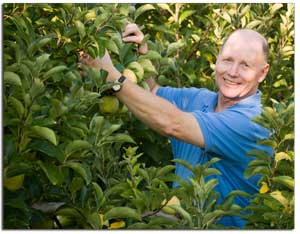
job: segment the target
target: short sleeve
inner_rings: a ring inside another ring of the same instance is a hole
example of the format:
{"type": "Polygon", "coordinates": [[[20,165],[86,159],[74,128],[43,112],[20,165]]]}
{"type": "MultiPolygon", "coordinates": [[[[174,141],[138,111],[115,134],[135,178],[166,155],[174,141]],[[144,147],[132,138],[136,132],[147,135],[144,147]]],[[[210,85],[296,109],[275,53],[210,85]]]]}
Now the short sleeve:
{"type": "Polygon", "coordinates": [[[201,92],[201,91],[205,89],[189,88],[180,88],[164,87],[160,87],[155,94],[167,100],[173,104],[178,108],[185,111],[188,111],[188,108],[191,107],[192,103],[201,92]]]}
{"type": "Polygon", "coordinates": [[[239,112],[234,111],[230,110],[225,111],[216,113],[212,112],[205,113],[200,111],[194,111],[192,114],[195,116],[202,131],[205,143],[205,152],[211,152],[217,154],[222,157],[228,157],[225,159],[235,161],[242,160],[246,153],[252,149],[258,148],[257,141],[259,139],[263,139],[268,137],[268,131],[259,125],[253,122],[246,116],[239,112]]]}

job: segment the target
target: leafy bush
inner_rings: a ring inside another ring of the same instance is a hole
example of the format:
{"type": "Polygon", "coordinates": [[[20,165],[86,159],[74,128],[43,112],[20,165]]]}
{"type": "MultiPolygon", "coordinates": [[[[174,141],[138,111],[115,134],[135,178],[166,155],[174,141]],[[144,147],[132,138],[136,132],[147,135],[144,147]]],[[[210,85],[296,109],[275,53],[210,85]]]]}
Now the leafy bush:
{"type": "Polygon", "coordinates": [[[206,87],[215,90],[214,75],[215,57],[226,36],[233,30],[239,28],[252,28],[262,33],[268,40],[270,47],[269,61],[271,68],[268,77],[260,87],[263,94],[264,113],[255,120],[272,131],[271,140],[260,142],[274,147],[275,161],[267,160],[263,152],[256,152],[256,158],[245,172],[246,177],[262,172],[261,190],[246,209],[247,228],[293,228],[294,208],[294,166],[293,139],[294,41],[293,4],[181,4],[74,4],[70,3],[56,4],[22,4],[4,3],[3,8],[3,123],[4,229],[78,228],[85,229],[142,228],[192,228],[196,229],[225,228],[217,225],[218,219],[225,215],[235,214],[242,215],[241,209],[231,204],[235,195],[247,195],[240,191],[233,191],[220,206],[214,202],[218,195],[212,189],[219,181],[203,179],[211,173],[219,173],[208,168],[215,159],[206,165],[197,165],[193,168],[184,161],[179,161],[195,174],[190,183],[181,181],[182,187],[171,189],[171,182],[180,180],[173,173],[174,168],[168,139],[158,135],[141,123],[120,103],[115,103],[115,110],[109,111],[100,106],[109,96],[110,85],[104,83],[106,74],[78,65],[79,52],[83,50],[94,56],[102,56],[106,48],[110,51],[115,64],[121,72],[128,68],[136,75],[138,86],[148,89],[144,79],[153,75],[161,85],[206,87]],[[122,30],[127,22],[135,22],[142,26],[150,51],[145,55],[138,55],[136,45],[123,43],[121,37],[122,30]],[[164,214],[163,209],[167,204],[163,202],[176,195],[182,200],[180,206],[172,205],[176,215],[164,214]]]}

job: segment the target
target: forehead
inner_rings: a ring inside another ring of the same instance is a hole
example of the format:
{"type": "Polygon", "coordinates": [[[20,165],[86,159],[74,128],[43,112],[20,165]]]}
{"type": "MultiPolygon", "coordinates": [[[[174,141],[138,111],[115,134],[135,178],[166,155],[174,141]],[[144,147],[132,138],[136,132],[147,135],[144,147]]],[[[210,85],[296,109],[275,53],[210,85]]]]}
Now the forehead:
{"type": "Polygon", "coordinates": [[[229,56],[234,57],[238,59],[249,60],[259,60],[263,58],[263,54],[262,43],[259,39],[252,36],[242,35],[240,35],[236,34],[238,35],[233,35],[229,37],[223,48],[221,52],[221,56],[225,56],[225,57],[229,56]]]}

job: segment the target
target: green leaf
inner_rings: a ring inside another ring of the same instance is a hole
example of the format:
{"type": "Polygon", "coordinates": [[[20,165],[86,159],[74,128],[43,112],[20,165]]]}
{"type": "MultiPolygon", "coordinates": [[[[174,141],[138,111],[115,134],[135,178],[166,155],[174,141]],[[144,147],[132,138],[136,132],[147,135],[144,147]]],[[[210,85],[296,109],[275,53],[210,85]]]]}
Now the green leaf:
{"type": "Polygon", "coordinates": [[[171,15],[175,15],[174,14],[170,8],[169,4],[157,4],[157,6],[164,10],[167,10],[171,15]]]}
{"type": "Polygon", "coordinates": [[[219,175],[222,173],[220,171],[214,168],[206,168],[205,170],[204,168],[203,174],[204,176],[215,175],[219,175]]]}
{"type": "Polygon", "coordinates": [[[279,202],[285,207],[288,207],[289,203],[290,203],[288,199],[281,193],[283,192],[276,190],[278,191],[274,191],[270,193],[271,196],[279,202]]]}
{"type": "Polygon", "coordinates": [[[221,205],[222,209],[227,210],[230,208],[233,202],[234,198],[234,196],[231,196],[230,195],[226,196],[226,198],[222,201],[221,205]]]}
{"type": "Polygon", "coordinates": [[[158,225],[160,229],[161,225],[170,225],[170,228],[173,228],[177,226],[178,225],[179,225],[178,221],[175,219],[171,219],[167,217],[159,216],[155,216],[151,217],[151,219],[149,223],[151,229],[152,224],[153,226],[158,225]]]}
{"type": "Polygon", "coordinates": [[[107,128],[102,132],[102,136],[105,137],[110,135],[114,132],[121,128],[121,124],[113,124],[108,128],[107,128]]]}
{"type": "MultiPolygon", "coordinates": [[[[33,164],[32,166],[32,162],[28,161],[29,162],[22,162],[16,161],[18,162],[13,162],[8,165],[10,166],[6,166],[5,169],[5,176],[10,177],[16,176],[21,174],[25,174],[31,171],[33,164]]],[[[4,172],[3,173],[4,176],[4,172]]]]}
{"type": "Polygon", "coordinates": [[[192,172],[193,172],[194,175],[194,169],[191,164],[190,165],[187,161],[179,159],[173,159],[175,160],[171,160],[182,165],[192,172]]]}
{"type": "Polygon", "coordinates": [[[175,52],[182,47],[185,46],[185,43],[184,43],[179,40],[178,42],[174,42],[169,44],[167,50],[167,56],[169,56],[175,52]]]}
{"type": "Polygon", "coordinates": [[[135,22],[137,18],[146,11],[152,10],[156,8],[152,7],[154,6],[150,4],[144,4],[141,6],[135,11],[134,16],[134,20],[135,22]]]}
{"type": "Polygon", "coordinates": [[[81,21],[77,20],[76,19],[75,24],[76,28],[79,34],[81,41],[86,35],[85,27],[84,25],[81,21]]]}
{"type": "Polygon", "coordinates": [[[272,15],[274,15],[276,11],[277,11],[284,6],[283,5],[282,3],[275,3],[277,4],[273,4],[270,9],[271,16],[272,15]]]}
{"type": "Polygon", "coordinates": [[[90,21],[91,19],[91,21],[96,19],[96,11],[92,9],[93,10],[90,10],[86,13],[84,17],[86,21],[90,21]]]}
{"type": "Polygon", "coordinates": [[[251,150],[245,155],[250,156],[255,156],[257,158],[262,160],[266,162],[270,162],[271,158],[270,154],[269,156],[268,153],[266,151],[260,150],[258,150],[254,149],[256,150],[251,150]]]}
{"type": "Polygon", "coordinates": [[[54,158],[62,162],[64,161],[64,156],[63,152],[59,147],[54,145],[48,141],[46,140],[42,140],[36,139],[29,144],[29,148],[33,150],[39,151],[52,158],[54,158]]]}
{"type": "Polygon", "coordinates": [[[109,136],[103,139],[102,144],[115,143],[117,142],[122,143],[126,142],[135,144],[136,143],[133,139],[133,138],[126,134],[121,133],[117,134],[114,135],[110,136],[109,136]]]}
{"type": "Polygon", "coordinates": [[[48,43],[52,41],[54,39],[51,37],[41,37],[43,38],[39,38],[31,43],[28,48],[27,50],[28,54],[32,56],[37,50],[44,46],[48,43]]]}
{"type": "Polygon", "coordinates": [[[217,157],[214,157],[211,159],[202,166],[206,168],[207,168],[211,166],[213,164],[221,160],[221,159],[217,157]]]}
{"type": "Polygon", "coordinates": [[[101,188],[97,183],[93,182],[92,181],[92,185],[94,189],[95,193],[95,198],[97,205],[98,208],[100,208],[102,204],[103,203],[105,198],[103,192],[101,188]]]}
{"type": "Polygon", "coordinates": [[[156,70],[156,69],[152,63],[150,59],[139,59],[138,62],[142,67],[145,73],[156,74],[158,74],[156,70]]]}
{"type": "Polygon", "coordinates": [[[292,161],[292,160],[288,154],[284,152],[278,152],[280,153],[276,153],[275,156],[275,161],[278,161],[276,162],[283,160],[285,160],[292,161]]]}
{"type": "Polygon", "coordinates": [[[205,188],[204,188],[206,192],[208,192],[212,191],[213,188],[219,183],[218,179],[210,179],[209,181],[205,183],[205,188]]]}
{"type": "Polygon", "coordinates": [[[43,67],[46,62],[49,61],[50,54],[45,53],[43,54],[38,57],[37,56],[36,63],[36,67],[39,72],[43,67]]]}
{"type": "Polygon", "coordinates": [[[225,11],[222,16],[222,18],[226,20],[230,25],[231,23],[231,16],[225,11]]]}
{"type": "Polygon", "coordinates": [[[234,196],[238,195],[237,196],[249,197],[252,196],[248,193],[240,190],[235,190],[231,191],[228,195],[229,196],[236,195],[234,196]]]}
{"type": "Polygon", "coordinates": [[[248,167],[244,172],[244,177],[248,178],[257,174],[262,174],[267,176],[270,175],[270,171],[267,166],[256,166],[254,167],[248,167]]]}
{"type": "Polygon", "coordinates": [[[168,173],[173,172],[175,168],[175,166],[173,165],[168,165],[166,166],[165,166],[161,168],[157,171],[156,177],[159,178],[160,178],[167,174],[168,173]]]}
{"type": "Polygon", "coordinates": [[[135,45],[132,43],[126,43],[125,45],[124,43],[120,49],[119,54],[119,59],[121,63],[123,66],[127,66],[127,64],[136,60],[136,55],[133,50],[135,45]]]}
{"type": "Polygon", "coordinates": [[[102,25],[107,21],[110,16],[111,15],[107,12],[102,12],[101,14],[97,15],[97,16],[94,22],[94,26],[98,29],[100,26],[104,26],[102,25]]]}
{"type": "Polygon", "coordinates": [[[32,98],[34,98],[38,95],[42,93],[45,89],[45,87],[43,81],[42,82],[39,78],[35,78],[33,83],[29,91],[30,94],[32,98]]]}
{"type": "Polygon", "coordinates": [[[65,153],[67,156],[77,151],[82,150],[86,150],[91,148],[93,146],[90,143],[84,140],[75,140],[71,142],[66,146],[65,151],[65,153]]]}
{"type": "Polygon", "coordinates": [[[265,166],[266,168],[269,164],[269,163],[263,160],[257,159],[256,160],[252,160],[248,165],[248,167],[265,166]]]}
{"type": "Polygon", "coordinates": [[[68,69],[68,67],[64,65],[58,65],[60,66],[56,66],[52,68],[44,74],[43,79],[45,80],[47,79],[53,75],[59,72],[61,72],[68,69]]]}
{"type": "Polygon", "coordinates": [[[128,207],[114,207],[104,214],[104,218],[105,220],[109,220],[117,218],[132,218],[137,220],[141,220],[141,218],[140,214],[138,214],[136,210],[128,207]]]}
{"type": "Polygon", "coordinates": [[[192,15],[197,11],[195,10],[185,10],[187,11],[184,11],[180,14],[179,21],[180,26],[182,22],[187,18],[192,15]]]}
{"type": "Polygon", "coordinates": [[[11,104],[16,111],[20,119],[23,117],[25,110],[24,106],[23,106],[22,102],[12,96],[9,96],[8,100],[9,104],[10,102],[11,104]]]}
{"type": "Polygon", "coordinates": [[[119,49],[116,43],[112,40],[107,40],[106,43],[106,48],[116,54],[119,55],[119,49]]]}
{"type": "Polygon", "coordinates": [[[87,184],[89,184],[90,183],[92,179],[92,175],[90,169],[88,167],[81,163],[75,162],[66,162],[63,166],[71,168],[75,171],[82,176],[86,183],[87,184]]]}
{"type": "Polygon", "coordinates": [[[148,50],[148,52],[146,54],[142,55],[139,56],[139,59],[147,59],[154,60],[158,60],[162,58],[161,55],[162,54],[160,54],[156,51],[152,50],[148,50]]]}
{"type": "Polygon", "coordinates": [[[74,176],[72,180],[69,185],[69,189],[73,197],[77,194],[75,193],[80,190],[81,189],[83,188],[81,187],[85,186],[84,184],[84,179],[83,181],[82,177],[80,177],[74,176]]]}
{"type": "Polygon", "coordinates": [[[273,87],[277,88],[280,87],[288,87],[288,83],[287,83],[286,79],[281,79],[273,83],[273,87]]]}
{"type": "Polygon", "coordinates": [[[161,227],[155,224],[148,223],[148,224],[141,222],[136,222],[134,223],[129,225],[127,228],[133,230],[137,230],[152,229],[158,229],[161,227]]]}
{"type": "Polygon", "coordinates": [[[189,213],[183,209],[180,205],[169,205],[167,206],[173,209],[178,213],[180,214],[182,218],[183,218],[187,221],[190,228],[194,227],[193,226],[193,224],[192,219],[189,213]]]}
{"type": "Polygon", "coordinates": [[[52,163],[48,162],[44,163],[42,161],[38,161],[37,163],[42,169],[51,183],[54,185],[59,185],[63,182],[64,178],[64,174],[60,171],[58,167],[52,163]]]}
{"type": "Polygon", "coordinates": [[[240,18],[241,18],[250,11],[250,7],[251,9],[250,5],[246,5],[241,11],[239,17],[240,18]]]}
{"type": "Polygon", "coordinates": [[[92,131],[96,133],[96,134],[100,134],[102,131],[102,129],[104,125],[105,121],[103,116],[95,116],[91,121],[89,127],[90,131],[92,131]]]}
{"type": "Polygon", "coordinates": [[[132,62],[126,67],[132,70],[136,75],[138,79],[138,80],[142,80],[144,76],[144,70],[142,66],[136,61],[134,61],[132,62]]]}
{"type": "Polygon", "coordinates": [[[271,147],[274,149],[278,146],[277,145],[276,141],[268,139],[261,139],[263,140],[258,140],[257,143],[263,145],[271,147]]]}
{"type": "Polygon", "coordinates": [[[277,176],[272,178],[273,182],[281,184],[287,187],[292,190],[294,190],[294,179],[292,177],[288,176],[277,176]]]}
{"type": "Polygon", "coordinates": [[[282,141],[290,140],[294,139],[294,133],[289,133],[291,134],[286,134],[283,139],[282,141]]]}
{"type": "Polygon", "coordinates": [[[87,223],[89,223],[93,229],[101,229],[102,225],[101,221],[99,217],[99,214],[96,212],[92,213],[88,213],[85,215],[87,223]]]}
{"type": "Polygon", "coordinates": [[[51,129],[46,127],[37,126],[33,126],[31,127],[30,128],[30,133],[29,131],[30,136],[37,137],[41,137],[49,141],[55,145],[57,145],[57,141],[55,132],[51,129]]]}
{"type": "Polygon", "coordinates": [[[36,48],[38,49],[42,47],[51,41],[52,41],[52,38],[46,37],[47,38],[42,38],[37,40],[36,43],[36,48]]]}
{"type": "Polygon", "coordinates": [[[258,20],[254,20],[252,21],[248,24],[247,24],[246,28],[252,29],[257,27],[257,26],[262,24],[262,21],[258,20]]]}
{"type": "Polygon", "coordinates": [[[57,211],[56,210],[56,215],[68,216],[73,217],[77,220],[82,220],[86,217],[82,217],[84,216],[75,208],[63,207],[65,208],[62,208],[57,211]]]}
{"type": "Polygon", "coordinates": [[[20,78],[18,74],[17,74],[13,72],[8,71],[4,72],[4,84],[9,85],[22,86],[22,83],[20,78]]]}
{"type": "Polygon", "coordinates": [[[202,222],[203,223],[207,225],[209,225],[215,221],[217,219],[225,215],[226,213],[225,211],[221,210],[215,210],[212,212],[210,212],[204,215],[202,222]]]}

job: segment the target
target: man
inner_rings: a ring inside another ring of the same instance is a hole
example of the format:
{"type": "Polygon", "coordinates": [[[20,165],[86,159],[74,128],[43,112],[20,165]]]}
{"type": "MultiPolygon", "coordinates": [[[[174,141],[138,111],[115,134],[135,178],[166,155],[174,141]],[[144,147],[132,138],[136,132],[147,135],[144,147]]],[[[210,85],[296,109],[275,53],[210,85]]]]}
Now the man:
{"type": "MultiPolygon", "coordinates": [[[[216,176],[220,183],[214,189],[220,193],[221,201],[233,190],[242,190],[248,193],[253,194],[258,192],[257,184],[259,177],[255,176],[247,179],[242,176],[252,158],[244,155],[252,149],[261,149],[271,153],[270,149],[255,143],[260,139],[268,138],[269,134],[267,130],[250,120],[261,113],[260,92],[257,87],[265,78],[270,67],[267,62],[268,46],[263,36],[252,30],[237,30],[230,35],[219,52],[216,63],[216,82],[219,92],[215,93],[204,88],[182,88],[160,87],[153,82],[149,81],[151,92],[146,91],[130,81],[121,77],[121,73],[115,68],[107,51],[103,57],[94,60],[82,53],[81,62],[85,63],[108,72],[107,80],[123,82],[122,87],[115,94],[129,109],[134,115],[147,125],[159,133],[170,137],[174,157],[183,159],[193,165],[208,162],[213,156],[222,159],[213,166],[223,174],[216,176]]],[[[128,24],[125,29],[123,40],[127,42],[141,43],[144,36],[135,24],[128,24]]],[[[245,221],[237,217],[224,217],[220,223],[229,226],[241,227],[245,225],[245,221]]],[[[187,181],[192,174],[179,163],[176,167],[176,174],[187,181]]],[[[243,207],[248,204],[247,198],[237,197],[234,203],[243,207]]],[[[139,49],[143,54],[148,50],[145,45],[139,49]]],[[[175,182],[174,186],[179,186],[175,182]]]]}

